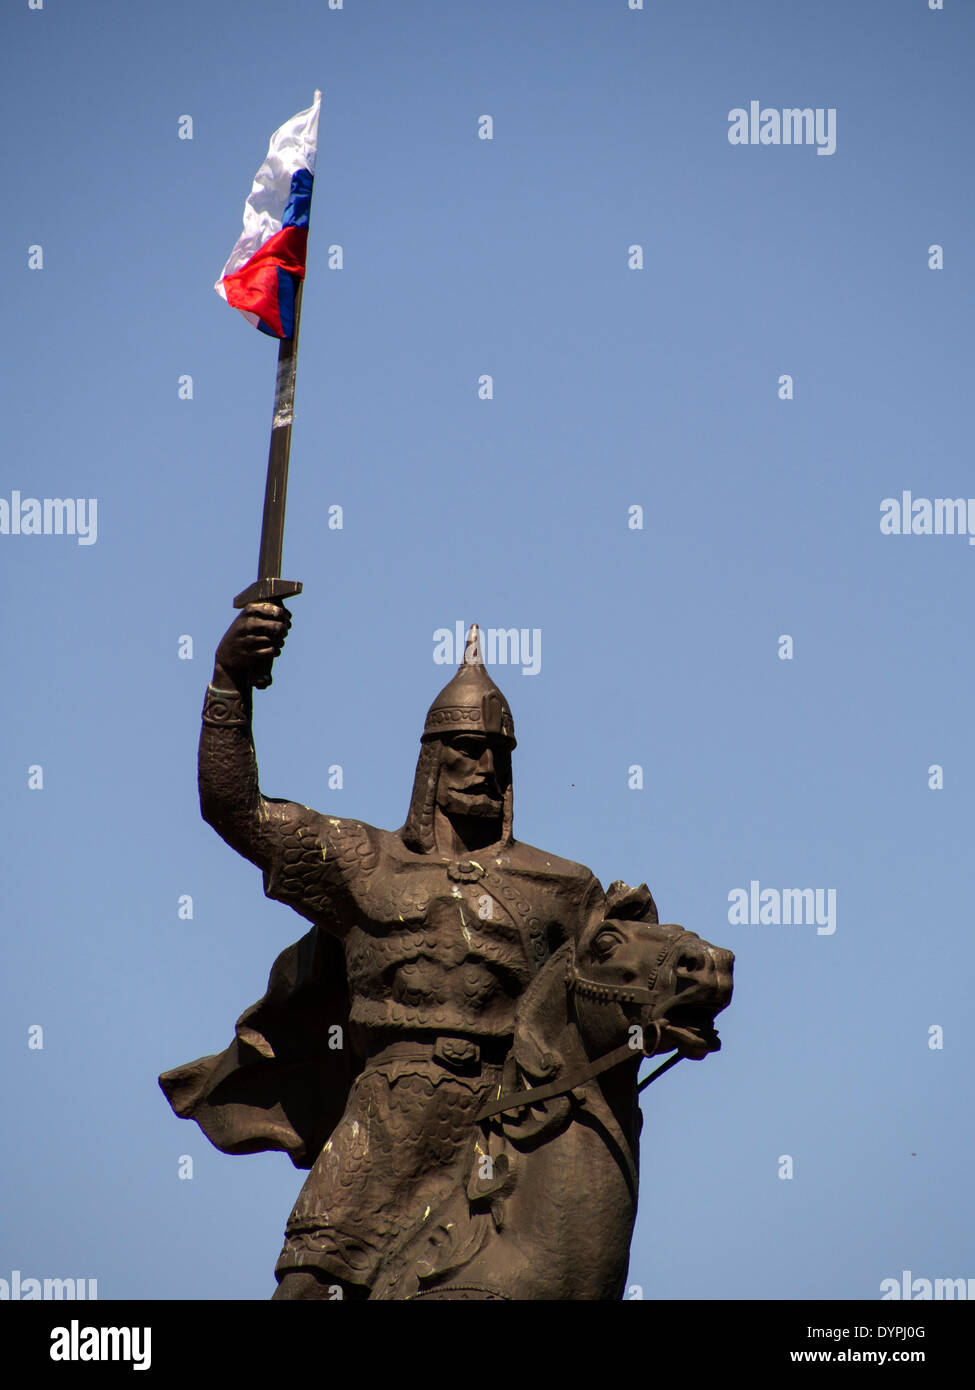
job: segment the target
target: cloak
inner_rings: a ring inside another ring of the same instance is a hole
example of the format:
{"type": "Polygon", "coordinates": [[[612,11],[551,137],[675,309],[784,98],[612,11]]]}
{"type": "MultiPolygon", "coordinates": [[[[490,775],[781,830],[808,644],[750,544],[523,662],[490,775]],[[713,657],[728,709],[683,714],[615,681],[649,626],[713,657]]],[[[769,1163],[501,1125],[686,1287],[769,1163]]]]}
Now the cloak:
{"type": "Polygon", "coordinates": [[[162,1074],[158,1082],[177,1116],[195,1120],[214,1147],[231,1155],[283,1149],[297,1168],[310,1168],[344,1112],[350,1088],[364,1063],[352,1051],[349,1035],[349,999],[344,951],[340,942],[318,926],[279,955],[271,970],[265,995],[238,1018],[233,1042],[220,1054],[204,1057],[162,1074]],[[342,1030],[335,1040],[334,1025],[342,1030]]]}

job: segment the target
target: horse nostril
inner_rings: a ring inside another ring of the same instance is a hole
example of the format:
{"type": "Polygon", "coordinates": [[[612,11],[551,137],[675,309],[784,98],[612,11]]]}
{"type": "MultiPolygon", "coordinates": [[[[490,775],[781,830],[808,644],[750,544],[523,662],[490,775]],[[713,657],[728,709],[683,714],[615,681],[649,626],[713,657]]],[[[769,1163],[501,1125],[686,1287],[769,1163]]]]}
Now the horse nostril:
{"type": "Polygon", "coordinates": [[[674,974],[674,992],[678,994],[687,990],[695,989],[703,983],[707,975],[708,963],[706,956],[701,953],[684,951],[678,958],[674,974]]]}

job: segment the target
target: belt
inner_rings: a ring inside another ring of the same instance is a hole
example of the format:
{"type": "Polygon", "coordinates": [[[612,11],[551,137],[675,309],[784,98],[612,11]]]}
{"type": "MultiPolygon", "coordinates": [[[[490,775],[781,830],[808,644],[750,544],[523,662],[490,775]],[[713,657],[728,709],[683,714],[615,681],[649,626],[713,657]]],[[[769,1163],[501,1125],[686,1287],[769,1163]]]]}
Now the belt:
{"type": "Polygon", "coordinates": [[[483,1067],[501,1067],[511,1048],[511,1038],[480,1037],[476,1038],[460,1034],[436,1034],[432,1032],[376,1031],[371,1033],[366,1045],[366,1066],[372,1066],[389,1061],[419,1060],[433,1061],[450,1070],[460,1072],[478,1071],[483,1067]]]}

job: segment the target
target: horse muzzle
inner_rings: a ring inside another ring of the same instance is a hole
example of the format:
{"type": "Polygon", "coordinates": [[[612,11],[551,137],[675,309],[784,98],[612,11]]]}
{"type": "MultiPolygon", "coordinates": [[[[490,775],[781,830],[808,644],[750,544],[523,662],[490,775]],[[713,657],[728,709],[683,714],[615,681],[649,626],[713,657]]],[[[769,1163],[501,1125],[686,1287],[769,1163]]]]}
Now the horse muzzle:
{"type": "Polygon", "coordinates": [[[661,972],[657,984],[663,986],[664,996],[653,1011],[652,1019],[662,1032],[656,1050],[661,1052],[676,1048],[685,1056],[697,1060],[720,1048],[721,1044],[714,1022],[716,1015],[730,1004],[733,988],[733,953],[697,938],[690,940],[685,938],[661,972]]]}

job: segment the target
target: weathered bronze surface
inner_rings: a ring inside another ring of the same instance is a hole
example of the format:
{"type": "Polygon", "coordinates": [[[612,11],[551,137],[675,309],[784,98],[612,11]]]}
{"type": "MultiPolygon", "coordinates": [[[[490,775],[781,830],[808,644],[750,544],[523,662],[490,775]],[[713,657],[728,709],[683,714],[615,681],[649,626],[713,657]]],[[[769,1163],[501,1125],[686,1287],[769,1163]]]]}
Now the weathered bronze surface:
{"type": "Polygon", "coordinates": [[[232,1154],[279,1148],[310,1172],[291,1214],[277,1266],[277,1299],[621,1299],[637,1202],[640,1061],[657,1053],[699,1059],[720,1047],[713,1019],[731,1001],[733,956],[680,927],[660,924],[650,891],[616,882],[605,892],[588,869],[517,841],[513,836],[511,754],[516,742],[511,708],[484,668],[474,627],[459,670],[428,711],[406,824],[394,833],[261,794],[251,733],[251,688],[281,650],[291,618],[277,603],[246,606],[221,641],[203,715],[198,771],[203,815],[232,847],[263,869],[265,894],[290,905],[314,926],[274,962],[265,996],[241,1016],[229,1049],[164,1074],[159,1082],[178,1116],[194,1119],[217,1148],[232,1154]]]}

